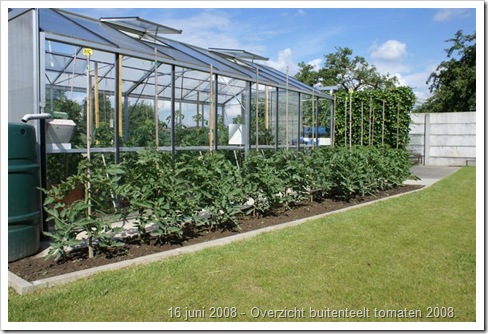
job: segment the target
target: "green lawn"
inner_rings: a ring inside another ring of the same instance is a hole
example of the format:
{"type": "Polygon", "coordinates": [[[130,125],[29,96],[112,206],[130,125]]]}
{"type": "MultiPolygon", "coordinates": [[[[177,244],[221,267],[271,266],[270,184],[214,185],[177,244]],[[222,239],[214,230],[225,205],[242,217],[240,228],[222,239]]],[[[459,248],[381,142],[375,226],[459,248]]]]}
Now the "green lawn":
{"type": "Polygon", "coordinates": [[[425,190],[331,216],[222,247],[208,249],[194,254],[181,256],[150,265],[134,267],[114,272],[107,272],[64,286],[42,290],[30,295],[21,296],[9,290],[8,321],[131,321],[183,321],[185,317],[195,321],[325,321],[476,321],[476,233],[475,168],[463,168],[451,176],[425,190]],[[270,310],[288,310],[274,315],[287,315],[288,318],[273,319],[270,310]],[[321,316],[329,315],[328,319],[310,317],[314,315],[321,316]],[[430,309],[435,318],[427,318],[430,309]]]}

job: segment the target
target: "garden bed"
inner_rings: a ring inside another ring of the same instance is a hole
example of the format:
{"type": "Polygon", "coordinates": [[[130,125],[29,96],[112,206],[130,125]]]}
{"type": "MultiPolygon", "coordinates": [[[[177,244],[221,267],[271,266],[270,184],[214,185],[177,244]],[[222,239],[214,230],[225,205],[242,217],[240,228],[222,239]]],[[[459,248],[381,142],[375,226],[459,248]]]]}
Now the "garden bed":
{"type": "Polygon", "coordinates": [[[244,216],[239,218],[239,229],[230,230],[220,229],[200,228],[190,235],[186,235],[182,240],[168,240],[163,244],[145,243],[141,244],[138,240],[126,241],[126,245],[118,248],[112,252],[97,255],[89,260],[87,250],[73,252],[68,260],[57,262],[52,258],[47,261],[43,258],[29,257],[10,263],[8,267],[10,271],[28,281],[33,281],[117,262],[136,258],[142,256],[221,238],[270,226],[276,225],[333,211],[386,197],[419,189],[422,186],[410,185],[404,185],[386,191],[382,191],[372,195],[361,197],[356,197],[348,201],[342,201],[327,199],[320,202],[304,201],[287,210],[281,210],[277,214],[261,217],[244,216]]]}

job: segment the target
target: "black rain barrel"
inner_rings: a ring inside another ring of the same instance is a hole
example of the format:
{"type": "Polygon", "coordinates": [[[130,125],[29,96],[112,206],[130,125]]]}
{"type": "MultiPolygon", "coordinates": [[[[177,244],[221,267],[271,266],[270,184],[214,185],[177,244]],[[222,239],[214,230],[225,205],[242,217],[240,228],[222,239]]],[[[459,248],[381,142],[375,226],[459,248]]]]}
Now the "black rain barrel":
{"type": "Polygon", "coordinates": [[[30,125],[18,123],[8,123],[8,169],[9,173],[8,178],[8,261],[11,262],[34,254],[38,251],[40,244],[41,222],[41,200],[39,187],[40,185],[40,175],[39,171],[40,167],[37,158],[37,149],[35,128],[30,125]]]}

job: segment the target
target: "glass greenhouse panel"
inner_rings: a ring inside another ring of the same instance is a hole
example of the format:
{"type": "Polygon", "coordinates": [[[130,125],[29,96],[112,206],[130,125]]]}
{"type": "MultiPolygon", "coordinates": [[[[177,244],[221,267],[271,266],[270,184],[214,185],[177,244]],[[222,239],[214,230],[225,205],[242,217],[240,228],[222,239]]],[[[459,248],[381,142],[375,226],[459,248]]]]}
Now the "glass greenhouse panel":
{"type": "Polygon", "coordinates": [[[296,144],[297,135],[298,131],[298,93],[294,92],[287,91],[281,88],[279,92],[278,125],[278,143],[283,146],[288,147],[292,146],[296,144]]]}
{"type": "Polygon", "coordinates": [[[91,32],[75,24],[64,16],[53,10],[40,10],[39,13],[40,27],[45,31],[53,32],[58,33],[65,36],[69,36],[80,40],[81,44],[83,40],[95,42],[99,44],[109,46],[113,46],[113,44],[91,32]]]}

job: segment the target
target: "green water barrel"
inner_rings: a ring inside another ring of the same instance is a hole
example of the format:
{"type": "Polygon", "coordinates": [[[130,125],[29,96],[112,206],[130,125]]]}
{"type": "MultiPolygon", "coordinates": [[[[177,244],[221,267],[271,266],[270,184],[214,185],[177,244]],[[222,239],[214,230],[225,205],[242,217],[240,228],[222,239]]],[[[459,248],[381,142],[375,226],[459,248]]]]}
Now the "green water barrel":
{"type": "Polygon", "coordinates": [[[18,123],[8,123],[8,169],[9,173],[8,178],[8,261],[11,262],[34,254],[38,251],[40,244],[41,222],[41,203],[40,192],[38,188],[40,185],[40,175],[39,171],[40,167],[37,160],[37,149],[35,128],[30,125],[18,123]]]}

